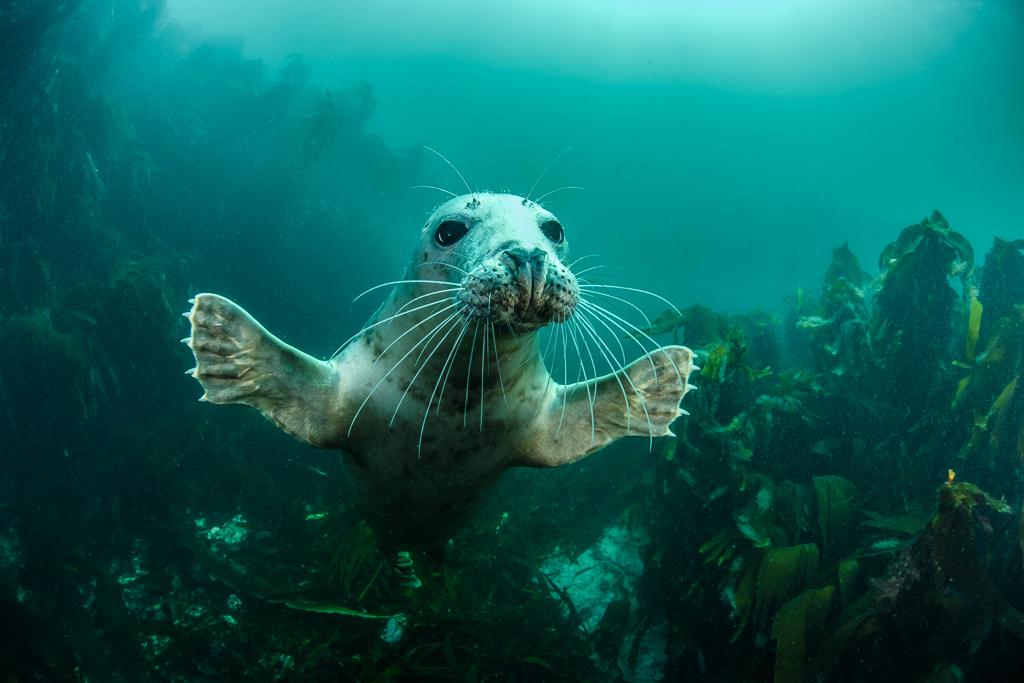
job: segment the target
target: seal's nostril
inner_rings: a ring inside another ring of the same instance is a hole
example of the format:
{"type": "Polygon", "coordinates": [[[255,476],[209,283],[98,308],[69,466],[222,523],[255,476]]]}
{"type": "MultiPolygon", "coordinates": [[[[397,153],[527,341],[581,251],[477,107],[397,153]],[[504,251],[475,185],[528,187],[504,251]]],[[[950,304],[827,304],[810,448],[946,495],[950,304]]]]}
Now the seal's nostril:
{"type": "Polygon", "coordinates": [[[532,253],[521,247],[515,247],[504,250],[504,253],[512,262],[517,269],[521,269],[532,257],[532,253]]]}
{"type": "Polygon", "coordinates": [[[515,267],[518,270],[528,263],[537,264],[543,264],[546,260],[547,254],[543,249],[539,248],[528,249],[521,247],[513,247],[503,250],[503,253],[515,267]]]}

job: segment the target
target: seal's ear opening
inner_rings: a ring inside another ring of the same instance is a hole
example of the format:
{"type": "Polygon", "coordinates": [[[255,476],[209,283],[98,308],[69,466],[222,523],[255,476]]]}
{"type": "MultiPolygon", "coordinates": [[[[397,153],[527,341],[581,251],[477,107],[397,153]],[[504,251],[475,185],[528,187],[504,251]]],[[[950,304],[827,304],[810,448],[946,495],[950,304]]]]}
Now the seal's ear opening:
{"type": "Polygon", "coordinates": [[[467,234],[469,228],[464,222],[456,220],[445,220],[440,223],[437,228],[434,236],[435,240],[440,246],[445,247],[452,246],[467,234]]]}

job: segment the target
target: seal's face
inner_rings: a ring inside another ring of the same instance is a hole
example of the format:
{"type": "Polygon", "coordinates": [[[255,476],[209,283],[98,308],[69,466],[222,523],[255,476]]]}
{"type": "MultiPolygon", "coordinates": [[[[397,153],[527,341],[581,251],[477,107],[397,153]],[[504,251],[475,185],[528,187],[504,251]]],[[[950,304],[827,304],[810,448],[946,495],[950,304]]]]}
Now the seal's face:
{"type": "Polygon", "coordinates": [[[569,250],[563,226],[554,215],[534,202],[509,194],[478,193],[454,198],[438,208],[425,225],[421,241],[422,261],[426,264],[445,264],[451,280],[460,280],[459,298],[464,305],[463,316],[493,322],[507,322],[517,330],[528,330],[567,319],[577,306],[580,285],[563,261],[569,250]]]}

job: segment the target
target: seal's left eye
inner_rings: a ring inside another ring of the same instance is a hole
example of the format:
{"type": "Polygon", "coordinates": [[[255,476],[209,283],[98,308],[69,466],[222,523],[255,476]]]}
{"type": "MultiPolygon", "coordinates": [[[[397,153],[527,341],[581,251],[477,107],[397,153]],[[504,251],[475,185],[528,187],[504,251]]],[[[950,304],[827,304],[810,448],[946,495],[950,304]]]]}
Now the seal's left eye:
{"type": "Polygon", "coordinates": [[[564,239],[564,230],[559,222],[552,220],[544,222],[540,227],[540,229],[545,236],[554,244],[560,244],[564,239]]]}
{"type": "Polygon", "coordinates": [[[465,223],[455,220],[446,220],[439,224],[435,232],[435,241],[441,246],[445,247],[453,245],[461,239],[468,231],[468,227],[465,223]]]}

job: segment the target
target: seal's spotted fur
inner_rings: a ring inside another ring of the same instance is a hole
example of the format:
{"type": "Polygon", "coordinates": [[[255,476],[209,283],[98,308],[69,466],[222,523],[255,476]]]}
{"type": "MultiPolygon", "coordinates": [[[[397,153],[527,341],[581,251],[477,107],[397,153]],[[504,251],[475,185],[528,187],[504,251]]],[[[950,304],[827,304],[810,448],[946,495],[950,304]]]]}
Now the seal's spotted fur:
{"type": "Polygon", "coordinates": [[[205,387],[204,399],[214,403],[239,403],[255,407],[283,429],[311,445],[344,450],[367,517],[384,541],[400,547],[425,547],[443,542],[474,500],[505,468],[516,466],[550,467],[572,462],[625,435],[653,437],[669,434],[668,425],[677,417],[692,366],[692,353],[680,345],[659,348],[614,374],[566,386],[552,379],[541,358],[536,332],[543,325],[571,320],[581,305],[581,286],[564,261],[568,243],[551,239],[555,217],[538,204],[514,195],[478,193],[452,199],[438,208],[424,226],[406,276],[360,334],[329,361],[320,361],[279,341],[235,303],[214,294],[198,294],[189,313],[192,333],[186,340],[197,358],[193,376],[205,387]],[[456,221],[467,229],[462,239],[443,247],[434,236],[443,221],[456,221]]]}

